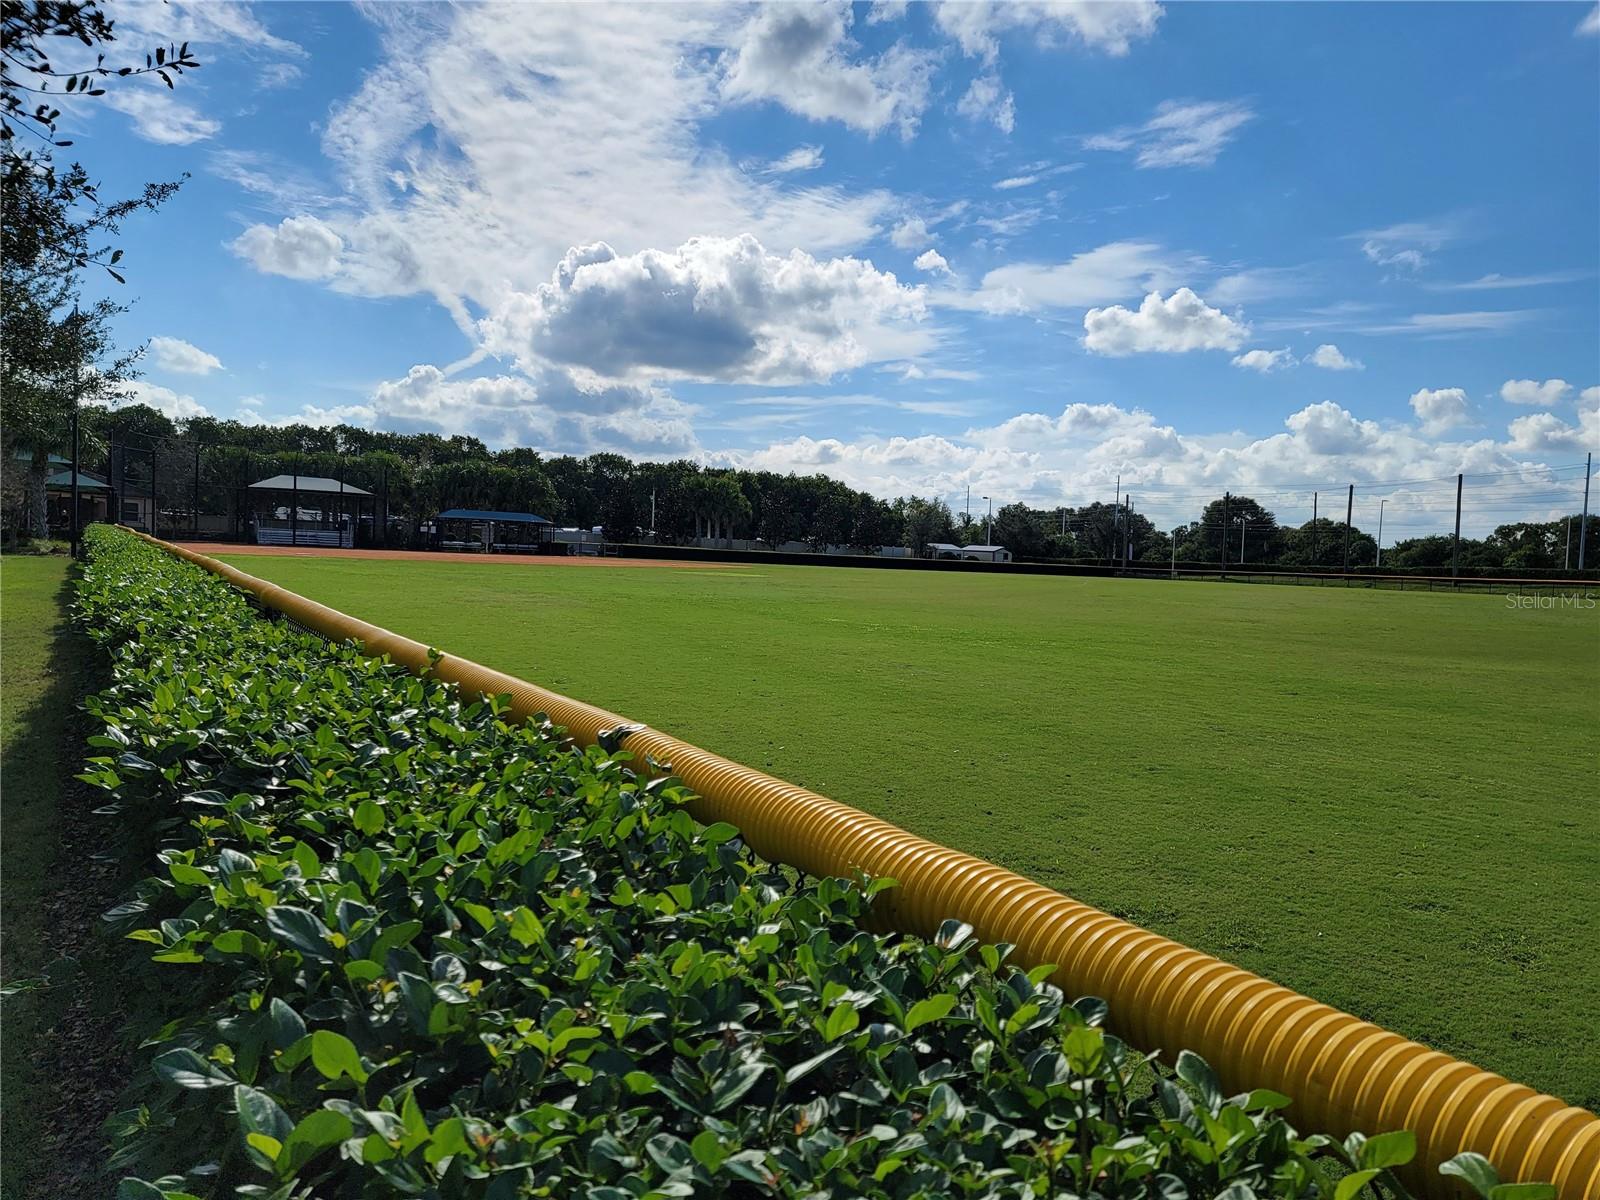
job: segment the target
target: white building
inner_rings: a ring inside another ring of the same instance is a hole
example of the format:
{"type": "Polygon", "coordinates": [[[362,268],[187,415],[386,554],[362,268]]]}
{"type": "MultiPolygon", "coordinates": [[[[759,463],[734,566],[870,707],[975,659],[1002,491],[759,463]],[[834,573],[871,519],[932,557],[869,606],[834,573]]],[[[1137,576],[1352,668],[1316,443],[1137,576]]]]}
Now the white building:
{"type": "Polygon", "coordinates": [[[1005,547],[996,545],[969,545],[961,549],[961,557],[970,560],[1003,563],[1012,561],[1012,555],[1005,547]]]}

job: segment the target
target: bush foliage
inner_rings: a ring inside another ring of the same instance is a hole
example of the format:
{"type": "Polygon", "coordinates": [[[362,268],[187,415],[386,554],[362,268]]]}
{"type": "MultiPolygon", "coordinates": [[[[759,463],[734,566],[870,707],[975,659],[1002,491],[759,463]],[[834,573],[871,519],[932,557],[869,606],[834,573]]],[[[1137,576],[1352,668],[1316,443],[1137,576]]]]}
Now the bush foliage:
{"type": "Polygon", "coordinates": [[[1184,1054],[1174,1080],[1102,1028],[1102,1002],[1066,999],[1041,970],[1011,969],[1006,947],[977,945],[968,927],[949,921],[934,940],[866,933],[857,924],[879,882],[797,879],[751,856],[730,825],[697,826],[673,781],[635,775],[626,753],[566,748],[548,725],[513,723],[498,700],[476,700],[255,613],[243,596],[207,574],[115,530],[93,529],[77,616],[113,659],[113,684],[88,704],[102,725],[84,779],[109,793],[124,821],[162,821],[160,869],[107,918],[150,947],[179,1015],[151,1032],[132,1106],[112,1122],[121,1196],[369,1197],[980,1197],[1351,1197],[1372,1185],[1399,1190],[1390,1172],[1415,1151],[1410,1133],[1337,1142],[1295,1134],[1278,1112],[1289,1100],[1269,1090],[1227,1097],[1201,1059],[1184,1054]]]}

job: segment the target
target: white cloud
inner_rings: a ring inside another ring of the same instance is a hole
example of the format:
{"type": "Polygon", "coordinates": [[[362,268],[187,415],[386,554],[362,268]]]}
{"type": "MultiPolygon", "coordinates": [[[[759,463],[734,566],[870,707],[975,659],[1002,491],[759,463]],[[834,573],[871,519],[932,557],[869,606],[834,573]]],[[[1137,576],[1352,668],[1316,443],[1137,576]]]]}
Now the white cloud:
{"type": "Polygon", "coordinates": [[[130,118],[138,135],[149,141],[170,145],[186,145],[215,136],[223,127],[220,122],[205,116],[181,101],[170,97],[162,86],[142,80],[122,81],[122,86],[110,86],[102,100],[107,106],[124,114],[130,118]]]}
{"type": "Polygon", "coordinates": [[[1448,337],[1468,333],[1499,333],[1524,323],[1539,314],[1539,310],[1494,310],[1445,313],[1428,313],[1414,314],[1395,322],[1362,326],[1360,332],[1379,334],[1412,334],[1435,337],[1448,337]]]}
{"type": "Polygon", "coordinates": [[[429,294],[471,335],[478,310],[491,310],[509,293],[537,288],[568,248],[602,239],[623,253],[679,244],[707,232],[750,232],[777,253],[801,246],[818,256],[861,247],[880,233],[880,222],[898,206],[887,191],[799,185],[806,176],[753,173],[700,139],[701,124],[716,110],[722,71],[714,52],[737,41],[746,21],[739,10],[684,5],[584,6],[581,21],[559,5],[378,5],[362,10],[377,26],[383,54],[354,96],[334,106],[325,123],[322,146],[340,191],[326,203],[284,204],[279,215],[318,220],[343,242],[326,282],[336,290],[374,296],[429,294]]]}
{"type": "Polygon", "coordinates": [[[1036,174],[1028,174],[1008,177],[993,184],[996,190],[1009,190],[1031,186],[1039,181],[1040,176],[1036,174]]]}
{"type": "Polygon", "coordinates": [[[1296,365],[1296,360],[1290,349],[1285,348],[1277,350],[1255,349],[1233,357],[1231,361],[1235,367],[1253,370],[1263,374],[1296,365]]]}
{"type": "Polygon", "coordinates": [[[849,3],[829,1],[815,4],[772,4],[758,7],[743,29],[728,62],[720,93],[731,102],[773,100],[796,113],[814,120],[836,120],[874,135],[893,123],[905,137],[913,133],[926,103],[933,56],[898,43],[873,60],[854,60],[855,45],[848,35],[852,19],[849,3]]]}
{"type": "Polygon", "coordinates": [[[273,34],[256,16],[256,7],[246,3],[219,4],[212,0],[177,0],[167,3],[150,0],[129,0],[116,5],[113,13],[118,43],[150,42],[138,48],[153,50],[156,43],[195,43],[197,47],[215,47],[223,43],[231,43],[252,52],[265,52],[300,58],[308,56],[306,50],[296,43],[273,34]]]}
{"type": "Polygon", "coordinates": [[[433,364],[413,366],[404,377],[377,385],[367,404],[342,410],[354,423],[406,431],[469,432],[493,445],[525,445],[537,449],[584,454],[607,449],[644,458],[701,453],[689,419],[693,410],[659,389],[578,382],[566,372],[546,371],[534,379],[504,375],[454,379],[433,364]]]}
{"type": "Polygon", "coordinates": [[[1223,305],[1248,304],[1296,294],[1306,291],[1310,281],[1305,271],[1297,268],[1266,267],[1242,270],[1221,277],[1205,289],[1212,300],[1223,305]]]}
{"type": "Polygon", "coordinates": [[[770,384],[825,380],[864,363],[917,355],[931,346],[931,335],[917,327],[926,311],[922,288],[902,286],[894,276],[856,258],[817,259],[799,250],[775,256],[749,235],[737,238],[694,238],[672,251],[649,250],[622,256],[602,242],[568,250],[550,281],[529,292],[511,294],[480,323],[484,342],[493,352],[512,354],[525,371],[550,362],[599,377],[640,380],[675,378],[770,384]]]}
{"type": "Polygon", "coordinates": [[[172,420],[182,420],[210,415],[209,411],[191,396],[142,380],[133,380],[118,385],[112,400],[113,407],[140,404],[156,409],[172,420]]]}
{"type": "Polygon", "coordinates": [[[1085,139],[1085,148],[1116,151],[1136,150],[1136,165],[1141,168],[1160,168],[1213,165],[1221,151],[1255,115],[1250,106],[1241,100],[1223,101],[1168,100],[1159,104],[1152,119],[1139,126],[1127,126],[1085,139]]]}
{"type": "Polygon", "coordinates": [[[1028,33],[1040,47],[1052,47],[1062,40],[1074,41],[1116,57],[1127,54],[1133,42],[1153,35],[1163,11],[1153,0],[1131,0],[1125,3],[1103,3],[1098,0],[1008,0],[998,3],[987,0],[961,0],[936,5],[932,10],[936,24],[956,41],[965,54],[991,63],[998,57],[1000,36],[1010,32],[1028,33]]]}
{"type": "Polygon", "coordinates": [[[303,76],[303,70],[297,65],[291,62],[278,62],[265,65],[257,75],[257,83],[260,88],[269,90],[289,87],[299,82],[303,76]]]}
{"type": "Polygon", "coordinates": [[[1382,432],[1375,422],[1357,420],[1350,412],[1332,401],[1324,401],[1310,405],[1288,417],[1285,423],[1294,435],[1302,440],[1311,454],[1319,456],[1347,455],[1359,452],[1376,441],[1382,432]]]}
{"type": "Polygon", "coordinates": [[[1363,364],[1344,355],[1336,345],[1326,342],[1318,347],[1303,360],[1322,369],[1338,371],[1365,369],[1363,364]]]}
{"type": "Polygon", "coordinates": [[[1079,254],[1063,264],[1015,263],[988,272],[976,293],[938,296],[939,302],[956,307],[972,307],[994,312],[1011,312],[1056,307],[1083,307],[1105,303],[1167,285],[1175,280],[1178,266],[1155,242],[1112,242],[1079,254]]]}
{"type": "Polygon", "coordinates": [[[867,23],[872,24],[889,23],[900,19],[905,16],[909,6],[908,0],[874,0],[868,12],[867,23]]]}
{"type": "Polygon", "coordinates": [[[823,165],[824,159],[821,146],[807,144],[796,147],[787,154],[769,164],[766,170],[775,174],[787,174],[814,170],[823,165]]]}
{"type": "Polygon", "coordinates": [[[890,234],[890,240],[893,245],[902,250],[913,251],[927,246],[933,238],[924,219],[916,217],[907,217],[894,226],[890,234]]]}
{"type": "Polygon", "coordinates": [[[1582,19],[1574,30],[1575,36],[1600,36],[1600,4],[1596,4],[1582,19]]]}
{"type": "Polygon", "coordinates": [[[1121,306],[1091,309],[1084,315],[1084,346],[1092,352],[1115,356],[1152,352],[1174,353],[1198,350],[1236,350],[1248,335],[1249,327],[1206,303],[1189,288],[1177,288],[1165,301],[1157,290],[1148,293],[1137,312],[1121,306]]]}
{"type": "Polygon", "coordinates": [[[916,258],[913,265],[918,269],[926,272],[947,274],[951,273],[948,262],[937,250],[929,249],[916,258]]]}
{"type": "MultiPolygon", "coordinates": [[[[1039,507],[1110,499],[1120,473],[1123,490],[1134,494],[1134,507],[1164,528],[1195,519],[1206,502],[1229,490],[1257,495],[1286,523],[1298,524],[1311,518],[1312,490],[1332,491],[1356,483],[1356,524],[1375,522],[1377,503],[1363,482],[1402,479],[1439,481],[1412,488],[1386,488],[1388,518],[1422,531],[1447,530],[1453,515],[1455,473],[1502,473],[1518,487],[1552,482],[1545,453],[1570,454],[1571,427],[1544,429],[1546,451],[1525,438],[1525,448],[1492,440],[1448,441],[1424,438],[1415,428],[1391,427],[1359,417],[1336,404],[1322,401],[1288,415],[1280,432],[1258,437],[1232,432],[1181,433],[1149,412],[1103,403],[1073,403],[1057,414],[1023,413],[997,425],[966,430],[961,436],[863,437],[853,441],[800,437],[755,450],[716,456],[725,461],[779,471],[820,471],[882,496],[941,496],[958,505],[969,485],[974,496],[990,493],[999,503],[1022,500],[1039,507]]],[[[1481,520],[1483,533],[1502,517],[1468,512],[1467,527],[1481,520]]]]}
{"type": "Polygon", "coordinates": [[[1516,417],[1508,425],[1509,447],[1514,453],[1542,455],[1584,454],[1600,449],[1600,423],[1595,420],[1592,413],[1577,426],[1570,425],[1548,411],[1516,417]]]}
{"type": "Polygon", "coordinates": [[[185,374],[204,375],[222,368],[222,364],[217,357],[183,340],[164,336],[155,336],[150,339],[150,350],[156,366],[163,370],[185,374]]]}
{"type": "Polygon", "coordinates": [[[1571,390],[1571,385],[1560,379],[1551,379],[1543,382],[1527,379],[1506,381],[1499,390],[1502,400],[1512,404],[1549,407],[1559,403],[1571,390]]]}
{"type": "Polygon", "coordinates": [[[973,79],[957,106],[958,114],[973,120],[989,122],[1004,133],[1010,134],[1015,128],[1015,107],[1013,94],[1003,86],[997,74],[992,71],[985,71],[973,79]]]}
{"type": "Polygon", "coordinates": [[[1427,435],[1436,436],[1466,423],[1470,415],[1470,405],[1465,391],[1460,388],[1424,389],[1417,390],[1410,398],[1409,403],[1419,422],[1422,430],[1427,435]]]}
{"type": "Polygon", "coordinates": [[[1360,241],[1362,253],[1371,261],[1381,266],[1390,266],[1413,272],[1421,269],[1427,261],[1425,253],[1437,250],[1460,235],[1459,223],[1452,219],[1438,219],[1427,221],[1405,222],[1381,228],[1365,230],[1349,236],[1360,241]]]}
{"type": "Polygon", "coordinates": [[[314,216],[286,217],[276,228],[258,224],[245,230],[230,246],[235,253],[250,262],[261,272],[305,280],[330,278],[340,267],[344,241],[331,227],[314,216]]]}
{"type": "Polygon", "coordinates": [[[1508,276],[1497,273],[1489,273],[1471,281],[1425,283],[1421,285],[1428,290],[1453,292],[1462,291],[1496,290],[1564,284],[1591,278],[1595,272],[1584,270],[1563,270],[1516,276],[1508,276]]]}

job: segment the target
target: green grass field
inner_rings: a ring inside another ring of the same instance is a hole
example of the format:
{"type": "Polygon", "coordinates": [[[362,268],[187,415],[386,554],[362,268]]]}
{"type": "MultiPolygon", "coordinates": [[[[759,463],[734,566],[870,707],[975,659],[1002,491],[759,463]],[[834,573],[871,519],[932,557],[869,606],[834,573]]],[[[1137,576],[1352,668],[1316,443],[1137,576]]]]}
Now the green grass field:
{"type": "Polygon", "coordinates": [[[671,570],[250,557],[237,565],[346,611],[638,719],[1012,869],[1415,1038],[1591,1108],[1600,1108],[1600,966],[1592,924],[1600,906],[1595,774],[1600,738],[1600,611],[1513,609],[1504,597],[787,567],[671,570]]]}

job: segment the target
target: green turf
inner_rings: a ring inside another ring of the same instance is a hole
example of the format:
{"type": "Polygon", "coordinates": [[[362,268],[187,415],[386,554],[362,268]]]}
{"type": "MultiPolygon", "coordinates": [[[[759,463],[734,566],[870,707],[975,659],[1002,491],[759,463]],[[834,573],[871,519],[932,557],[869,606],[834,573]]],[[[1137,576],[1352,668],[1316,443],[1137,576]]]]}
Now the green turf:
{"type": "MultiPolygon", "coordinates": [[[[68,561],[65,557],[7,556],[0,563],[0,881],[0,923],[4,932],[0,971],[6,981],[37,977],[56,954],[48,935],[44,900],[58,844],[58,815],[63,765],[72,759],[67,743],[73,702],[58,669],[58,640],[64,628],[68,561]]],[[[29,1060],[40,1028],[40,1007],[30,995],[4,1000],[4,1049],[0,1053],[1,1194],[9,1199],[24,1194],[19,1179],[28,1176],[42,1150],[37,1115],[37,1082],[29,1060]]]]}
{"type": "Polygon", "coordinates": [[[1590,1107],[1600,1107],[1600,964],[1594,938],[1600,879],[1595,769],[1600,741],[1600,611],[1511,609],[1505,597],[793,567],[681,570],[250,557],[235,564],[336,607],[651,724],[1005,866],[1434,1046],[1590,1107]]]}

